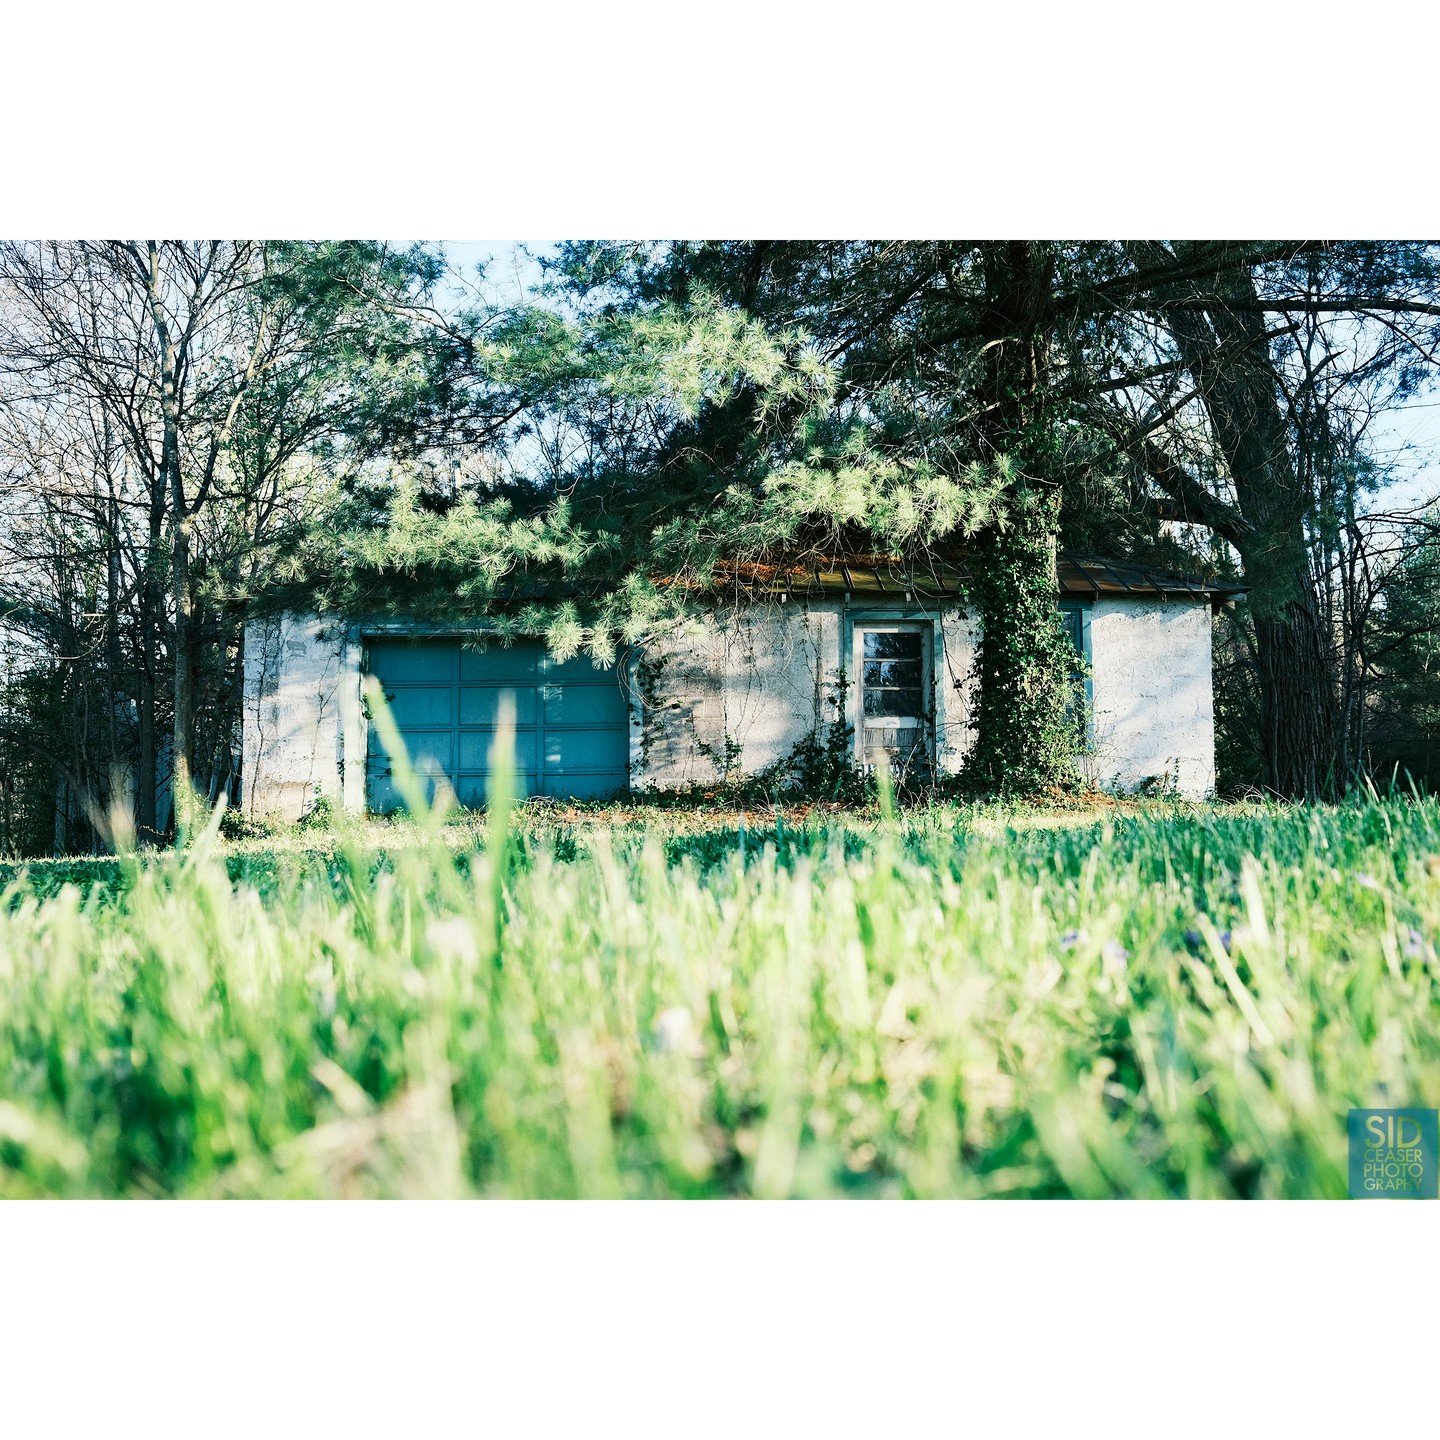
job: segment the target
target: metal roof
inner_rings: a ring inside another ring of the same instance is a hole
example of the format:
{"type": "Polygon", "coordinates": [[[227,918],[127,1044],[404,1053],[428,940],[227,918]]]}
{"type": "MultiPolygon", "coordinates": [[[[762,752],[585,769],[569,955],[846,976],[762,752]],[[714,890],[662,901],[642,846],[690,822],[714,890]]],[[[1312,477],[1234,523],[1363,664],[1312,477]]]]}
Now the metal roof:
{"type": "MultiPolygon", "coordinates": [[[[708,586],[694,578],[662,577],[660,585],[681,585],[695,593],[760,597],[854,598],[920,602],[965,599],[974,584],[972,568],[963,557],[906,564],[883,555],[816,555],[790,562],[728,562],[718,566],[708,586]]],[[[1247,592],[1245,583],[1213,577],[1189,576],[1129,563],[1102,560],[1063,551],[1058,560],[1059,595],[1064,598],[1153,597],[1206,600],[1216,609],[1247,592]]],[[[582,592],[573,581],[545,578],[511,580],[497,588],[493,604],[512,605],[580,596],[582,592]]]]}
{"type": "MultiPolygon", "coordinates": [[[[936,600],[963,597],[973,584],[973,574],[963,559],[907,566],[884,557],[858,556],[845,559],[825,557],[800,563],[734,563],[716,575],[717,588],[730,587],[772,595],[874,597],[899,600],[936,600]]],[[[1187,576],[1133,564],[1108,561],[1063,552],[1058,561],[1059,592],[1063,597],[1096,599],[1111,596],[1153,597],[1202,599],[1218,606],[1247,592],[1243,583],[1211,577],[1187,576]]]]}

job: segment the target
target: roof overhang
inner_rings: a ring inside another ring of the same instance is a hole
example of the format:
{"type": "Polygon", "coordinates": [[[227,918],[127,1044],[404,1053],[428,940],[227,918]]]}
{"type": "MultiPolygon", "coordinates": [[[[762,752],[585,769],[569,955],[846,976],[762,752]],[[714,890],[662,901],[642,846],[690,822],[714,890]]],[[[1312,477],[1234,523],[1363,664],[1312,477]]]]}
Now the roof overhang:
{"type": "MultiPolygon", "coordinates": [[[[962,561],[903,563],[874,555],[846,558],[826,557],[791,563],[735,562],[716,575],[714,589],[770,597],[828,597],[905,602],[963,600],[974,586],[971,568],[962,561]]],[[[1064,552],[1057,563],[1059,596],[1072,599],[1159,598],[1204,601],[1217,608],[1245,594],[1247,587],[1238,581],[1180,574],[1127,563],[1106,561],[1064,552]]]]}

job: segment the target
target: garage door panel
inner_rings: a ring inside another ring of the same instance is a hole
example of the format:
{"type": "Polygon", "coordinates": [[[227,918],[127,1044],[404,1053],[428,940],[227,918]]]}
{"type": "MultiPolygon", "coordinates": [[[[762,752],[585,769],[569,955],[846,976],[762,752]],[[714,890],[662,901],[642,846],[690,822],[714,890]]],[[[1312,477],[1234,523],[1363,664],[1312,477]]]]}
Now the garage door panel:
{"type": "MultiPolygon", "coordinates": [[[[463,771],[483,771],[490,768],[490,755],[495,736],[494,730],[461,731],[458,740],[458,770],[463,771]]],[[[534,730],[516,730],[515,735],[515,762],[518,769],[537,770],[538,735],[534,730]]]]}
{"type": "Polygon", "coordinates": [[[510,647],[495,645],[479,649],[472,646],[461,649],[459,659],[459,677],[462,682],[475,681],[495,682],[508,681],[533,684],[540,678],[539,671],[541,656],[538,646],[517,644],[510,647]]]}
{"type": "Polygon", "coordinates": [[[404,687],[386,690],[387,703],[395,723],[403,730],[409,727],[420,729],[450,727],[454,724],[455,691],[451,688],[423,687],[404,687]]]}
{"type": "MultiPolygon", "coordinates": [[[[452,769],[454,764],[455,733],[453,729],[430,731],[402,730],[401,737],[404,753],[414,768],[427,771],[452,769]]],[[[382,770],[391,765],[393,758],[385,746],[376,729],[372,728],[368,736],[367,763],[374,768],[382,770]]]]}
{"type": "Polygon", "coordinates": [[[367,802],[370,809],[378,813],[388,813],[402,808],[403,802],[391,776],[372,771],[368,777],[367,802]]]}
{"type": "Polygon", "coordinates": [[[538,707],[537,692],[534,688],[496,686],[492,687],[462,687],[459,693],[460,725],[465,726],[493,726],[497,720],[502,696],[509,694],[513,698],[515,723],[520,727],[536,724],[538,707]]]}
{"type": "Polygon", "coordinates": [[[454,642],[425,640],[421,641],[377,640],[368,644],[370,672],[385,686],[393,684],[453,683],[456,673],[456,659],[454,642]]]}
{"type": "Polygon", "coordinates": [[[549,681],[603,681],[614,684],[615,668],[598,666],[588,655],[576,655],[565,661],[559,662],[547,656],[544,663],[544,680],[549,681]]]}
{"type": "Polygon", "coordinates": [[[543,718],[546,725],[615,727],[628,721],[628,708],[619,686],[613,678],[605,683],[561,686],[549,683],[539,689],[543,705],[543,718]]]}
{"type": "MultiPolygon", "coordinates": [[[[483,773],[461,773],[455,786],[458,803],[467,808],[481,808],[488,803],[488,775],[483,773]]],[[[537,776],[532,771],[517,772],[514,798],[520,799],[542,793],[537,776]]]]}
{"type": "Polygon", "coordinates": [[[454,732],[449,730],[441,732],[404,732],[403,737],[410,762],[417,773],[426,774],[443,772],[454,768],[454,732]]]}
{"type": "Polygon", "coordinates": [[[545,772],[617,771],[626,769],[628,760],[628,736],[609,730],[545,731],[543,753],[545,772]]]}
{"type": "MultiPolygon", "coordinates": [[[[416,768],[441,778],[427,790],[453,791],[460,804],[474,807],[486,803],[486,781],[502,696],[513,692],[516,718],[515,757],[520,794],[595,798],[625,790],[628,780],[630,713],[614,668],[597,667],[587,656],[552,665],[541,643],[528,642],[478,649],[458,639],[407,641],[385,638],[368,645],[370,668],[390,695],[392,712],[416,768]]],[[[377,810],[399,809],[401,802],[372,726],[368,783],[369,803],[377,810]]]]}
{"type": "MultiPolygon", "coordinates": [[[[392,773],[383,768],[378,771],[372,771],[368,780],[368,804],[370,809],[379,813],[389,813],[405,808],[405,801],[392,773]]],[[[452,788],[449,778],[445,774],[433,775],[421,774],[417,777],[427,804],[433,804],[438,790],[449,792],[452,788]]]]}
{"type": "Polygon", "coordinates": [[[610,798],[625,791],[628,781],[625,772],[612,771],[608,772],[565,774],[548,774],[545,778],[545,794],[559,798],[592,799],[610,798]]]}

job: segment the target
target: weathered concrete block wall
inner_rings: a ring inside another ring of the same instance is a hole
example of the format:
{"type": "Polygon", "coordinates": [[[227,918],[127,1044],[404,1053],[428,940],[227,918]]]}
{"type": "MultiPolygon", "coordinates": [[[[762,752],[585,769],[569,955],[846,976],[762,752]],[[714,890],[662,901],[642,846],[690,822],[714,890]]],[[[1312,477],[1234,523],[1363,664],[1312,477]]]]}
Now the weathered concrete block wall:
{"type": "Polygon", "coordinates": [[[1125,791],[1156,785],[1186,798],[1197,800],[1213,793],[1215,784],[1214,731],[1210,606],[1202,600],[1097,600],[1088,612],[1093,701],[1093,753],[1089,759],[1092,781],[1102,788],[1125,791]]]}
{"type": "Polygon", "coordinates": [[[839,715],[840,682],[839,615],[833,606],[793,604],[757,604],[730,613],[725,646],[725,704],[728,729],[741,747],[740,768],[750,774],[785,758],[797,742],[833,723],[839,715]]]}
{"type": "MultiPolygon", "coordinates": [[[[286,615],[247,626],[245,641],[242,804],[247,812],[297,820],[322,794],[339,803],[345,799],[347,727],[352,734],[358,722],[358,682],[359,658],[354,636],[346,627],[311,616],[286,615]]],[[[361,737],[358,750],[363,765],[364,741],[361,737]]]]}
{"type": "Polygon", "coordinates": [[[850,650],[852,627],[868,620],[928,620],[934,625],[932,667],[935,696],[937,763],[943,771],[955,773],[974,738],[969,725],[976,629],[956,605],[928,612],[916,607],[849,606],[838,600],[770,602],[720,611],[651,646],[639,669],[636,684],[639,738],[634,776],[636,786],[663,789],[715,782],[728,763],[734,773],[754,773],[786,757],[799,742],[839,721],[856,725],[857,678],[850,650]]]}
{"type": "Polygon", "coordinates": [[[639,700],[640,750],[639,785],[661,789],[714,782],[728,766],[732,773],[753,773],[785,757],[799,740],[836,721],[840,712],[840,618],[835,605],[765,604],[723,610],[649,646],[636,687],[639,700]]]}
{"type": "Polygon", "coordinates": [[[631,787],[681,788],[717,779],[726,733],[726,631],[717,623],[697,620],[661,643],[649,646],[636,663],[633,682],[631,787]]]}

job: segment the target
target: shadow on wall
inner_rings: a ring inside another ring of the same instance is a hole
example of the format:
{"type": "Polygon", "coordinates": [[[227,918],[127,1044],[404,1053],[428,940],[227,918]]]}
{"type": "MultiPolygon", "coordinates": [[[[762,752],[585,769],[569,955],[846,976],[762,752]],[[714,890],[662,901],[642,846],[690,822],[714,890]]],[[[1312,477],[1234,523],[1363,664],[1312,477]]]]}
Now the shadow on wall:
{"type": "Polygon", "coordinates": [[[727,617],[723,623],[698,624],[689,632],[660,643],[646,663],[655,673],[650,693],[644,694],[642,783],[665,788],[718,781],[728,773],[753,773],[785,757],[798,741],[839,718],[838,614],[797,609],[750,617],[727,617]]]}

